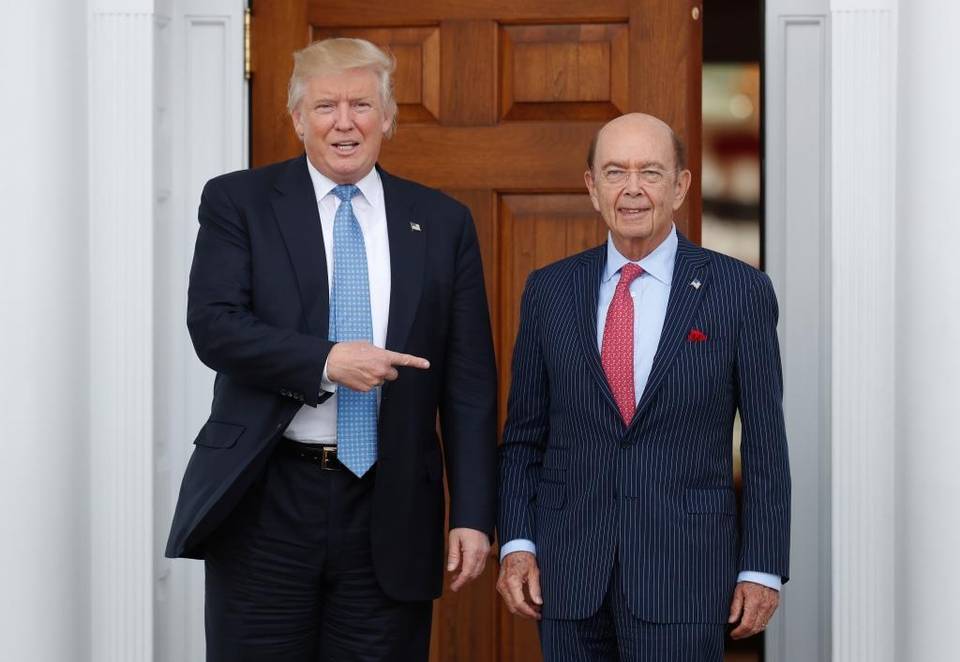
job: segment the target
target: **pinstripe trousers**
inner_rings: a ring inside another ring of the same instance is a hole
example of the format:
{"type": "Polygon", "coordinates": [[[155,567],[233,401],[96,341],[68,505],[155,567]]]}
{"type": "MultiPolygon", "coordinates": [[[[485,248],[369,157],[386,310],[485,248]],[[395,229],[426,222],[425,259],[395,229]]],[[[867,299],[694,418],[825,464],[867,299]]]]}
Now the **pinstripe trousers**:
{"type": "Polygon", "coordinates": [[[590,617],[580,620],[544,619],[538,623],[544,662],[723,662],[726,624],[702,623],[652,623],[635,618],[631,615],[623,593],[619,562],[614,562],[614,569],[604,602],[598,611],[590,617]]]}

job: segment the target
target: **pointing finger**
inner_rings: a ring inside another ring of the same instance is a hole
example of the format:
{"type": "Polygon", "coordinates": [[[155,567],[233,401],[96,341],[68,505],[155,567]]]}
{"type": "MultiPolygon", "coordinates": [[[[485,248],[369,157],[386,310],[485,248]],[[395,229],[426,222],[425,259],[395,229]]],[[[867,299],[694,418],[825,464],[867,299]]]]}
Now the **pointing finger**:
{"type": "Polygon", "coordinates": [[[420,369],[428,369],[430,366],[429,360],[412,355],[393,352],[389,353],[388,360],[393,366],[410,367],[420,369]]]}

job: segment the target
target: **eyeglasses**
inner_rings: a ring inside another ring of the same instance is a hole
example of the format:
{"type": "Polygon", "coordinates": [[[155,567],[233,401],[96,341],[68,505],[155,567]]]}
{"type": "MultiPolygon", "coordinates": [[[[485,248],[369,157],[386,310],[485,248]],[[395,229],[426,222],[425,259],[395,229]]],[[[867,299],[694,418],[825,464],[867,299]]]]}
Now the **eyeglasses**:
{"type": "Polygon", "coordinates": [[[641,170],[617,168],[618,167],[609,167],[601,171],[600,175],[607,184],[614,185],[620,185],[626,183],[631,173],[636,173],[642,181],[648,184],[655,185],[662,184],[667,175],[677,172],[677,170],[665,171],[653,168],[645,168],[641,170]]]}

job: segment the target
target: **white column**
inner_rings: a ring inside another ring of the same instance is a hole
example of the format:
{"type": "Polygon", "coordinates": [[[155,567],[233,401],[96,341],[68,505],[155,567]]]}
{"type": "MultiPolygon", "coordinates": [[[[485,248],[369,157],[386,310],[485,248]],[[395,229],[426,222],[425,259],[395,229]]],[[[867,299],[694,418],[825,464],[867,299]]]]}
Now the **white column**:
{"type": "Polygon", "coordinates": [[[896,657],[895,528],[895,366],[895,289],[896,130],[897,10],[895,0],[832,0],[831,5],[831,142],[832,370],[832,558],[833,661],[866,660],[873,662],[893,662],[896,657]]]}
{"type": "Polygon", "coordinates": [[[143,662],[153,659],[153,428],[154,166],[154,77],[155,19],[153,3],[147,0],[91,0],[89,17],[90,265],[90,336],[91,538],[92,551],[91,582],[92,659],[98,662],[143,662]]]}
{"type": "Polygon", "coordinates": [[[904,1],[900,15],[898,153],[896,263],[897,334],[896,426],[898,523],[897,538],[897,660],[945,662],[957,659],[957,620],[960,613],[960,576],[956,568],[960,547],[960,476],[960,420],[957,396],[960,391],[960,225],[958,207],[960,136],[956,114],[960,101],[956,65],[960,57],[960,3],[935,0],[904,1]]]}
{"type": "Polygon", "coordinates": [[[88,542],[88,318],[86,68],[85,3],[51,0],[5,3],[0,28],[0,86],[4,92],[0,111],[0,291],[0,441],[2,445],[0,479],[0,659],[21,662],[88,662],[90,631],[87,602],[90,584],[88,542]]]}

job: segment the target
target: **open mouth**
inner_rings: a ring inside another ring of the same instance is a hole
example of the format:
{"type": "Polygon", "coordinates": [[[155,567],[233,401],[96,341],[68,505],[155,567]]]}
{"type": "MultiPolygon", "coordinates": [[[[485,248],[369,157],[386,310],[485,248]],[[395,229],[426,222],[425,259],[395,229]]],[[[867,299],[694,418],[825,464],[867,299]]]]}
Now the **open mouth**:
{"type": "Polygon", "coordinates": [[[356,150],[359,145],[359,143],[355,141],[340,141],[342,142],[333,143],[332,145],[335,150],[339,153],[344,154],[349,154],[356,150]]]}

